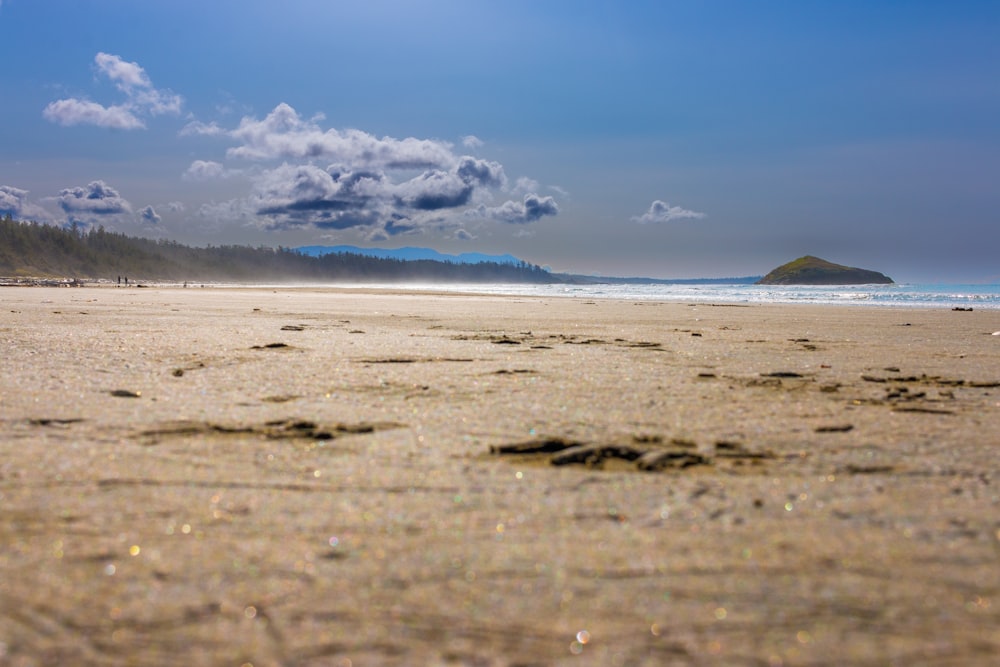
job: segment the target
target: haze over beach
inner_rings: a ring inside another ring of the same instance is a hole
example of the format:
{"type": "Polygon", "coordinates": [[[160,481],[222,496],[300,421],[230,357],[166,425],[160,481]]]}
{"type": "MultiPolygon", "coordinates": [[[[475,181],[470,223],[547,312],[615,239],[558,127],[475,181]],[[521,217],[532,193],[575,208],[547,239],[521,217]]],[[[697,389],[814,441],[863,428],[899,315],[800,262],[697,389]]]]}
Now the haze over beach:
{"type": "Polygon", "coordinates": [[[1000,155],[1000,6],[991,2],[740,3],[736,2],[535,3],[230,1],[151,3],[4,0],[0,6],[0,36],[10,57],[0,72],[0,216],[109,230],[190,244],[420,246],[445,252],[509,254],[561,272],[670,278],[758,275],[806,253],[886,273],[901,282],[996,282],[1000,155]]]}

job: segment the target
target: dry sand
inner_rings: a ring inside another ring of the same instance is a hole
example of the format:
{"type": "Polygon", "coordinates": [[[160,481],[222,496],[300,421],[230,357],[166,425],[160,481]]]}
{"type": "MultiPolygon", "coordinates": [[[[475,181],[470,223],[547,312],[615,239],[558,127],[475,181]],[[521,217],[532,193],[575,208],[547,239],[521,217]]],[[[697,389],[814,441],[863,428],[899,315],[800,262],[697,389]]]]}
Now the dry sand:
{"type": "Polygon", "coordinates": [[[297,289],[124,289],[4,288],[0,293],[0,665],[994,665],[1000,660],[1000,338],[1000,312],[793,306],[725,306],[297,289]]]}

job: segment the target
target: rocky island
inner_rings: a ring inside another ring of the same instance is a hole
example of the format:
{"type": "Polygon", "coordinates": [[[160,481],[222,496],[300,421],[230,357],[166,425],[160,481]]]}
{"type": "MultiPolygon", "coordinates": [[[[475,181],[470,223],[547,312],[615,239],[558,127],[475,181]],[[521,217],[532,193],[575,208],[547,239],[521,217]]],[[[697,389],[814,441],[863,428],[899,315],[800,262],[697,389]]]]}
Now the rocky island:
{"type": "Polygon", "coordinates": [[[839,265],[813,256],[807,255],[776,268],[759,280],[756,284],[767,285],[844,285],[867,284],[890,284],[895,283],[890,277],[875,271],[839,265]]]}

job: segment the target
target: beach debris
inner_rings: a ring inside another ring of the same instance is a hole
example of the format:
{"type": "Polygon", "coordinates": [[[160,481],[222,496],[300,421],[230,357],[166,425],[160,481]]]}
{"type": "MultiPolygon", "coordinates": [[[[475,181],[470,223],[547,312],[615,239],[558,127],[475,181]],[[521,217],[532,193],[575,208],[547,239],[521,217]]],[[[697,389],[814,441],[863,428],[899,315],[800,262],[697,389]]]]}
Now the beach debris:
{"type": "Polygon", "coordinates": [[[493,340],[491,343],[501,345],[521,345],[521,342],[513,339],[507,338],[500,338],[502,339],[493,340]]]}
{"type": "Polygon", "coordinates": [[[136,391],[121,389],[110,390],[110,395],[114,397],[127,398],[141,398],[141,391],[136,391]]]}
{"type": "Polygon", "coordinates": [[[740,460],[759,460],[776,458],[775,454],[768,450],[759,451],[747,449],[742,443],[726,441],[720,441],[715,444],[715,456],[718,458],[740,460]]]}
{"type": "Polygon", "coordinates": [[[668,468],[681,469],[697,465],[706,465],[710,464],[709,458],[695,452],[680,450],[650,450],[642,454],[636,462],[637,468],[644,471],[656,471],[668,468]]]}
{"type": "Polygon", "coordinates": [[[632,465],[634,470],[648,472],[685,469],[697,466],[711,466],[721,463],[738,466],[748,462],[756,463],[764,459],[777,458],[771,451],[752,451],[739,443],[721,441],[715,444],[714,458],[711,454],[699,450],[695,441],[674,438],[668,441],[659,435],[642,434],[633,437],[632,443],[593,443],[558,437],[539,438],[526,441],[493,446],[489,448],[490,454],[516,457],[517,461],[534,460],[554,466],[580,465],[592,468],[604,468],[606,463],[617,462],[619,471],[622,463],[632,465]]]}
{"type": "Polygon", "coordinates": [[[954,307],[953,306],[952,311],[965,312],[969,312],[973,311],[973,307],[954,307]]]}
{"type": "Polygon", "coordinates": [[[848,432],[854,429],[853,424],[849,424],[845,423],[846,424],[820,425],[813,430],[817,433],[829,433],[848,432]]]}
{"type": "Polygon", "coordinates": [[[490,454],[501,455],[540,454],[557,452],[582,445],[581,442],[554,437],[555,438],[545,438],[530,440],[524,442],[490,446],[490,454]]]}
{"type": "Polygon", "coordinates": [[[892,412],[924,413],[929,414],[954,415],[956,413],[950,410],[920,406],[896,406],[892,408],[892,412]]]}
{"type": "Polygon", "coordinates": [[[285,325],[281,327],[281,331],[303,331],[306,327],[302,325],[285,325]]]}
{"type": "Polygon", "coordinates": [[[648,349],[656,351],[662,351],[662,343],[650,341],[627,341],[623,339],[615,339],[615,342],[629,348],[633,348],[648,349]]]}
{"type": "Polygon", "coordinates": [[[845,473],[853,475],[868,474],[877,474],[893,472],[896,468],[891,465],[867,465],[847,464],[846,466],[837,469],[837,473],[845,473]]]}
{"type": "Polygon", "coordinates": [[[271,403],[284,403],[296,400],[301,397],[295,395],[271,395],[260,399],[264,402],[271,403]]]}
{"type": "Polygon", "coordinates": [[[43,426],[64,428],[72,424],[83,422],[84,418],[34,418],[28,420],[28,423],[34,426],[43,426]]]}
{"type": "Polygon", "coordinates": [[[596,465],[607,459],[622,459],[628,461],[635,461],[643,455],[642,451],[633,447],[621,445],[578,445],[558,452],[550,458],[550,463],[557,466],[573,464],[596,465]]]}
{"type": "Polygon", "coordinates": [[[258,350],[291,349],[289,348],[293,347],[283,342],[275,342],[262,345],[254,345],[249,349],[258,350]]]}
{"type": "Polygon", "coordinates": [[[367,422],[322,424],[306,419],[289,418],[267,421],[261,424],[229,424],[183,420],[163,423],[155,428],[144,430],[139,434],[148,439],[147,444],[157,444],[166,437],[216,436],[239,435],[260,437],[275,440],[306,440],[323,441],[332,440],[344,435],[372,434],[378,431],[400,428],[404,425],[393,422],[367,422]]]}

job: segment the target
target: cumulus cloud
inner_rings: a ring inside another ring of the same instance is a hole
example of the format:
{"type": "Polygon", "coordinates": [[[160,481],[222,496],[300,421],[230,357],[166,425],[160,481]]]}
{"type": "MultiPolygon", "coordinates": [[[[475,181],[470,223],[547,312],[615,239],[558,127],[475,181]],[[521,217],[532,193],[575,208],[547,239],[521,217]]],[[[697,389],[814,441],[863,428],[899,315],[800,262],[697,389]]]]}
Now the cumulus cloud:
{"type": "Polygon", "coordinates": [[[43,117],[50,121],[64,126],[85,125],[127,130],[144,128],[145,124],[141,116],[153,116],[170,113],[175,114],[180,112],[183,102],[182,97],[169,91],[154,87],[144,69],[134,62],[128,62],[116,55],[99,52],[95,57],[95,63],[98,73],[109,79],[126,98],[124,102],[107,106],[86,99],[72,98],[61,99],[47,105],[43,111],[43,117]]]}
{"type": "MultiPolygon", "coordinates": [[[[182,135],[221,135],[236,144],[227,150],[227,164],[204,160],[194,161],[183,176],[189,180],[207,180],[239,171],[228,168],[229,160],[249,160],[263,164],[242,172],[252,177],[252,190],[240,215],[249,207],[261,226],[274,229],[310,226],[330,230],[357,228],[371,240],[431,229],[455,234],[470,218],[463,214],[469,210],[483,212],[473,218],[525,223],[559,212],[554,199],[533,194],[539,184],[529,179],[519,179],[517,195],[526,194],[525,199],[490,208],[496,192],[508,190],[508,178],[501,163],[462,154],[452,144],[435,139],[379,137],[360,130],[321,128],[322,114],[305,118],[289,105],[282,102],[263,118],[244,117],[234,129],[226,130],[196,121],[187,124],[182,135]]],[[[482,145],[474,136],[462,140],[468,146],[482,145]]]]}
{"type": "Polygon", "coordinates": [[[221,163],[213,161],[194,160],[182,176],[183,180],[196,181],[205,181],[229,177],[233,173],[226,170],[221,163]]]}
{"type": "Polygon", "coordinates": [[[28,199],[29,191],[10,186],[4,185],[0,187],[0,218],[9,215],[14,219],[20,220],[49,221],[52,216],[43,208],[33,203],[28,199]]]}
{"type": "Polygon", "coordinates": [[[201,205],[197,211],[197,215],[204,219],[215,223],[237,221],[251,223],[255,216],[255,211],[248,201],[244,199],[231,199],[221,202],[212,202],[201,205]]]}
{"type": "Polygon", "coordinates": [[[131,130],[145,127],[143,122],[125,106],[114,106],[106,107],[91,101],[68,98],[49,103],[43,111],[43,115],[47,120],[64,126],[83,125],[91,125],[108,128],[131,130]]]}
{"type": "Polygon", "coordinates": [[[519,177],[516,181],[512,191],[513,194],[524,194],[536,192],[540,189],[540,185],[536,180],[526,177],[519,177]]]}
{"type": "Polygon", "coordinates": [[[205,124],[207,123],[195,120],[186,124],[179,132],[179,136],[225,136],[229,132],[214,122],[205,124]]]}
{"type": "Polygon", "coordinates": [[[289,104],[281,103],[262,120],[244,118],[230,136],[242,144],[229,150],[228,157],[256,160],[276,159],[309,160],[321,159],[344,164],[369,168],[411,169],[450,166],[457,160],[449,145],[441,141],[411,138],[376,137],[363,131],[352,129],[343,130],[331,129],[324,131],[316,124],[316,119],[303,120],[289,104]]]}
{"type": "Polygon", "coordinates": [[[79,187],[63,189],[55,199],[62,210],[69,215],[71,220],[78,218],[93,218],[103,216],[114,216],[132,212],[132,206],[116,190],[99,180],[90,182],[86,187],[79,187]]]}
{"type": "Polygon", "coordinates": [[[506,181],[502,166],[495,162],[463,156],[449,169],[429,169],[397,184],[385,170],[332,165],[325,169],[309,164],[285,164],[264,172],[256,180],[253,200],[258,214],[270,218],[269,226],[284,227],[312,224],[322,228],[379,227],[389,235],[412,232],[426,226],[448,227],[445,213],[470,205],[477,196],[487,197],[490,188],[502,186],[506,181]]]}
{"type": "Polygon", "coordinates": [[[457,173],[435,170],[424,172],[419,176],[401,184],[396,188],[398,200],[404,207],[427,211],[458,207],[468,204],[475,185],[463,180],[457,173]]]}
{"type": "Polygon", "coordinates": [[[649,210],[645,213],[641,215],[632,217],[632,221],[642,224],[652,224],[669,222],[674,220],[683,219],[700,219],[706,217],[704,213],[688,210],[677,206],[673,206],[660,200],[654,200],[650,206],[649,210]]]}
{"type": "Polygon", "coordinates": [[[257,215],[269,217],[271,227],[291,227],[311,224],[321,228],[342,229],[376,224],[385,214],[384,205],[387,195],[384,175],[376,171],[352,171],[336,168],[325,170],[312,165],[291,165],[286,163],[277,168],[264,172],[257,180],[251,202],[257,215]]]}
{"type": "Polygon", "coordinates": [[[473,135],[468,135],[463,137],[462,138],[462,143],[464,147],[472,149],[481,148],[485,143],[477,137],[473,135]]]}
{"type": "Polygon", "coordinates": [[[138,216],[143,222],[154,225],[159,223],[162,218],[150,204],[139,211],[138,216]]]}
{"type": "Polygon", "coordinates": [[[530,193],[525,195],[521,202],[510,200],[496,207],[487,207],[483,205],[469,211],[468,216],[495,220],[511,224],[526,224],[536,221],[545,216],[553,216],[558,214],[559,209],[553,197],[549,196],[542,197],[534,193],[530,193]]]}

